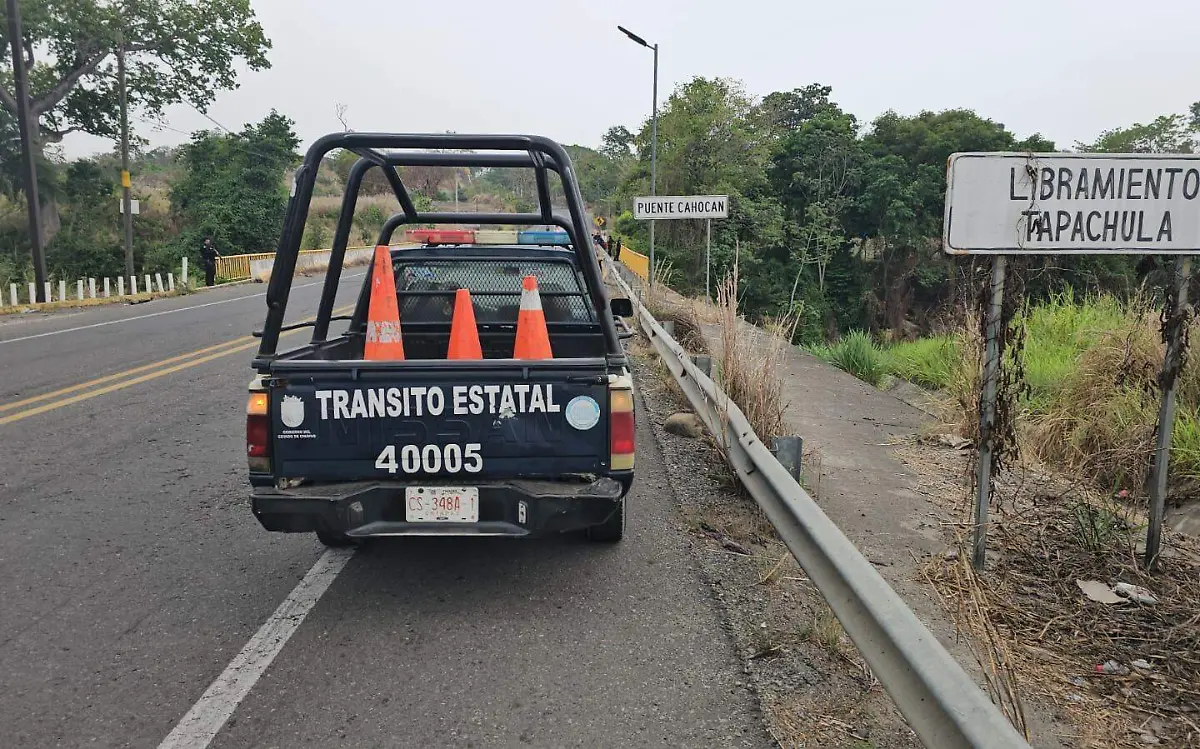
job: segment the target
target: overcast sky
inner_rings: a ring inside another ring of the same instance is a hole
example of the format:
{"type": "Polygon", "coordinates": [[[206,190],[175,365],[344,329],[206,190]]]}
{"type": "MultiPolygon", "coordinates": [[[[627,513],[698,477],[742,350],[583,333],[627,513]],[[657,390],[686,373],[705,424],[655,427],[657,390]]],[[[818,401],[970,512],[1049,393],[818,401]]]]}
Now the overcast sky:
{"type": "MultiPolygon", "coordinates": [[[[340,127],[334,107],[342,102],[352,129],[409,132],[530,132],[573,144],[596,145],[607,127],[621,123],[633,130],[650,115],[652,55],[616,31],[619,23],[660,47],[659,101],[694,75],[739,78],[754,97],[818,82],[832,86],[834,100],[865,123],[889,108],[905,114],[963,106],[1002,123],[1022,137],[1037,130],[1067,149],[1109,128],[1183,111],[1200,97],[1200,3],[1195,0],[1014,0],[982,3],[977,0],[621,0],[586,2],[581,0],[251,0],[272,44],[270,70],[242,75],[240,90],[219,93],[209,115],[232,130],[260,119],[273,107],[294,119],[303,144],[340,127]]],[[[165,118],[170,127],[185,132],[215,126],[189,107],[172,107],[165,118]]],[[[110,142],[88,136],[71,136],[64,145],[70,157],[111,149],[110,142]]],[[[177,144],[188,136],[134,120],[135,130],[156,145],[177,144]]]]}

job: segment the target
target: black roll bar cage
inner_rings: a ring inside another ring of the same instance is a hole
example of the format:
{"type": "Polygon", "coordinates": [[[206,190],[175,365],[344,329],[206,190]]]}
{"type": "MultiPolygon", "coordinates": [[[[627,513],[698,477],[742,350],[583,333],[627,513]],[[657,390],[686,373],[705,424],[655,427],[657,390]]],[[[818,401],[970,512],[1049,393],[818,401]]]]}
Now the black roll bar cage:
{"type": "Polygon", "coordinates": [[[588,292],[596,308],[610,357],[623,355],[612,314],[607,314],[608,294],[588,233],[581,194],[569,155],[561,145],[546,137],[526,135],[402,134],[349,132],[329,134],[312,143],[296,173],[266,295],[268,309],[254,368],[265,373],[277,355],[277,347],[318,169],[325,155],[336,148],[351,151],[360,157],[350,169],[331,247],[330,259],[311,339],[312,344],[326,341],[362,179],[369,168],[381,169],[402,210],[385,220],[377,244],[388,245],[395,230],[404,224],[423,223],[441,224],[454,223],[535,225],[555,225],[565,230],[589,288],[588,292]],[[537,213],[418,212],[396,168],[405,166],[463,166],[533,168],[538,196],[537,213]],[[553,213],[547,172],[558,173],[567,202],[568,216],[553,213]],[[464,149],[502,152],[498,153],[463,153],[464,149]]]}

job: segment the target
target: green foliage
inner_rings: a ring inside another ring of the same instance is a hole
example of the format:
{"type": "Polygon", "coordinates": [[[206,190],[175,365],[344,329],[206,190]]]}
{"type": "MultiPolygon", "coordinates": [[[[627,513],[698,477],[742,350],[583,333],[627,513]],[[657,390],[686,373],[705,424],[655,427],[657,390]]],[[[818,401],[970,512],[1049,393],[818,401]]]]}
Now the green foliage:
{"type": "Polygon", "coordinates": [[[939,390],[948,386],[957,369],[961,366],[961,348],[957,337],[948,335],[938,335],[893,345],[886,351],[888,372],[896,377],[933,390],[939,390]]]}
{"type": "Polygon", "coordinates": [[[811,353],[871,385],[877,387],[881,386],[888,373],[887,355],[866,331],[852,330],[833,344],[813,346],[809,349],[811,353]]]}
{"type": "Polygon", "coordinates": [[[1077,148],[1082,151],[1117,153],[1195,153],[1200,135],[1200,119],[1196,116],[1200,108],[1200,102],[1196,102],[1189,116],[1178,114],[1160,116],[1148,124],[1136,123],[1130,126],[1104,131],[1094,143],[1088,144],[1078,143],[1077,148]]]}
{"type": "Polygon", "coordinates": [[[183,228],[179,241],[197,261],[204,236],[210,236],[223,254],[253,253],[272,250],[280,235],[288,194],[284,181],[285,173],[299,161],[295,150],[299,142],[293,130],[293,122],[273,110],[260,124],[247,126],[241,133],[224,135],[207,132],[195,135],[191,143],[181,147],[181,159],[185,169],[184,176],[171,187],[171,201],[183,228]]]}
{"type": "MultiPolygon", "coordinates": [[[[264,54],[271,47],[247,0],[180,2],[176,0],[19,0],[24,34],[30,46],[33,63],[29,70],[32,108],[49,140],[56,140],[70,128],[106,137],[119,136],[119,104],[116,83],[116,51],[125,47],[129,107],[152,116],[160,115],[168,105],[185,102],[204,110],[219,91],[235,88],[238,64],[256,71],[270,66],[264,54]],[[47,53],[43,59],[34,58],[32,51],[47,53]]],[[[0,49],[9,50],[7,14],[0,6],[0,49]]],[[[0,98],[11,103],[11,79],[6,74],[0,81],[9,96],[0,98]]]]}
{"type": "Polygon", "coordinates": [[[1085,351],[1092,347],[1106,334],[1134,324],[1127,306],[1112,296],[1091,296],[1078,301],[1070,291],[1055,295],[1048,300],[1032,307],[1026,320],[1027,336],[1024,354],[1025,380],[1030,387],[1030,407],[1039,412],[1047,411],[1070,374],[1078,367],[1080,358],[1085,351]]]}

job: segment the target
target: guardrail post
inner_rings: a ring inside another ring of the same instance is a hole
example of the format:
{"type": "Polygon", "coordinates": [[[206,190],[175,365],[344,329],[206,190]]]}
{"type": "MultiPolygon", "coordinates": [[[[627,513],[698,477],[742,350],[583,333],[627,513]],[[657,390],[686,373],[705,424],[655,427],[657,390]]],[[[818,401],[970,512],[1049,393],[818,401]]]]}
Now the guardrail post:
{"type": "Polygon", "coordinates": [[[153,289],[151,280],[151,276],[148,274],[144,274],[145,288],[145,293],[152,293],[153,289]]]}
{"type": "Polygon", "coordinates": [[[103,295],[105,298],[109,298],[111,293],[111,288],[110,281],[109,277],[104,277],[103,282],[103,295]]]}
{"type": "Polygon", "coordinates": [[[96,279],[93,277],[89,277],[88,281],[89,297],[95,300],[96,296],[96,279]]]}
{"type": "Polygon", "coordinates": [[[18,288],[16,283],[12,283],[10,286],[10,296],[11,302],[13,306],[17,306],[18,302],[18,288]]]}
{"type": "Polygon", "coordinates": [[[710,355],[696,354],[692,356],[694,364],[707,376],[712,377],[712,358],[710,355]]]}
{"type": "Polygon", "coordinates": [[[773,437],[771,450],[773,455],[799,484],[802,468],[803,438],[798,436],[773,437]]]}
{"type": "Polygon", "coordinates": [[[181,283],[185,288],[188,284],[188,257],[183,255],[182,260],[181,283]]]}
{"type": "Polygon", "coordinates": [[[81,278],[77,282],[77,300],[83,301],[84,297],[84,282],[81,278]]]}
{"type": "Polygon", "coordinates": [[[165,292],[165,289],[163,281],[162,274],[156,271],[155,275],[155,279],[159,292],[161,293],[165,292]]]}
{"type": "Polygon", "coordinates": [[[175,290],[175,282],[174,277],[172,272],[168,272],[167,276],[168,286],[169,291],[174,292],[175,290]]]}
{"type": "MultiPolygon", "coordinates": [[[[66,301],[67,296],[66,289],[66,284],[65,280],[60,279],[58,283],[58,301],[66,301]]],[[[46,301],[50,301],[48,296],[46,301]]]]}

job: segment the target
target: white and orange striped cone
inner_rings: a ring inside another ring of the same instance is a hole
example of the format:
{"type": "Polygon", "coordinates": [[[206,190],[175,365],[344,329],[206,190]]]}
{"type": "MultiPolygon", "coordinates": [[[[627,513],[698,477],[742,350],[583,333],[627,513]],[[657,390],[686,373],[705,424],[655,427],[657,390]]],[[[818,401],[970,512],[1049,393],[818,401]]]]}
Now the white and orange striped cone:
{"type": "Polygon", "coordinates": [[[398,301],[389,247],[381,245],[376,247],[368,315],[364,356],[365,360],[405,360],[398,306],[398,301]]]}
{"type": "Polygon", "coordinates": [[[535,277],[530,275],[523,278],[513,359],[553,359],[546,322],[535,277]]]}

